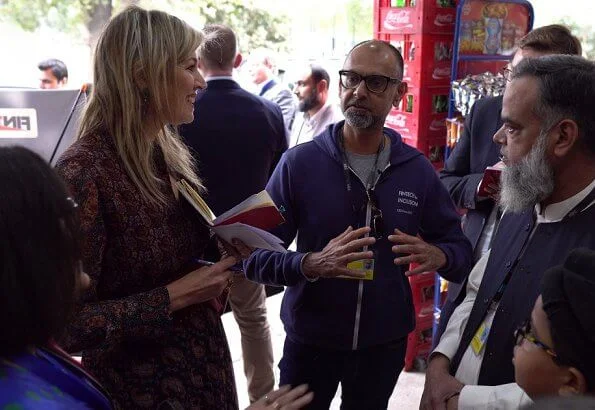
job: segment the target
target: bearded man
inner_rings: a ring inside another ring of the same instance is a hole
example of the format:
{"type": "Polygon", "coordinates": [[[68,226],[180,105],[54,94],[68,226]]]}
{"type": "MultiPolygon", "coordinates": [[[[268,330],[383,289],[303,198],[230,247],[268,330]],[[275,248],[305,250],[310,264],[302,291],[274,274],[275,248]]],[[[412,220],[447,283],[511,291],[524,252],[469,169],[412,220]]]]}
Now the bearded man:
{"type": "Polygon", "coordinates": [[[342,120],[343,116],[338,106],[329,101],[329,95],[330,77],[327,71],[319,65],[312,64],[305,70],[295,84],[294,93],[297,97],[299,102],[298,109],[300,113],[296,117],[292,130],[290,147],[303,143],[308,142],[323,132],[330,125],[342,120]]]}
{"type": "Polygon", "coordinates": [[[494,136],[494,141],[501,145],[502,160],[507,164],[501,178],[500,202],[505,211],[489,253],[480,259],[469,276],[466,298],[453,313],[439,344],[430,357],[424,393],[420,407],[424,409],[447,408],[471,409],[484,408],[519,408],[524,393],[514,382],[513,356],[514,340],[513,333],[530,314],[538,294],[542,274],[550,267],[561,264],[572,249],[580,247],[595,248],[595,206],[595,119],[591,113],[595,101],[595,64],[580,57],[556,55],[523,60],[514,69],[504,94],[502,113],[503,126],[494,136]]]}
{"type": "Polygon", "coordinates": [[[280,252],[258,249],[243,263],[246,276],[256,282],[286,286],[281,311],[286,335],[280,367],[280,385],[298,385],[306,383],[315,396],[307,409],[328,410],[340,383],[342,392],[342,409],[386,409],[404,363],[407,336],[414,328],[415,315],[408,276],[436,270],[450,281],[461,282],[471,268],[472,248],[461,228],[460,219],[448,194],[428,160],[418,151],[404,143],[398,133],[383,126],[391,107],[397,107],[408,86],[402,81],[403,59],[398,50],[389,43],[370,39],[355,46],[347,56],[339,74],[341,104],[346,120],[335,124],[310,142],[298,145],[284,153],[265,189],[282,211],[286,222],[271,231],[289,245],[297,236],[297,252],[280,252]],[[416,262],[418,266],[410,269],[410,262],[416,262]]]}

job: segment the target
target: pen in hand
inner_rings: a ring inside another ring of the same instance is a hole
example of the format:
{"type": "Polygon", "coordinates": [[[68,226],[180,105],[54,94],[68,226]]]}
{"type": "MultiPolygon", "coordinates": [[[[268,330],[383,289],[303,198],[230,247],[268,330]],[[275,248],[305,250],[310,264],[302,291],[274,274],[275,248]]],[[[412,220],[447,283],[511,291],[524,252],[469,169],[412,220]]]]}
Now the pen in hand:
{"type": "MultiPolygon", "coordinates": [[[[194,259],[194,263],[195,262],[203,266],[211,266],[215,264],[215,262],[205,260],[201,259],[194,259]]],[[[240,263],[233,266],[229,269],[231,271],[235,273],[243,273],[243,266],[240,261],[240,263]]]]}

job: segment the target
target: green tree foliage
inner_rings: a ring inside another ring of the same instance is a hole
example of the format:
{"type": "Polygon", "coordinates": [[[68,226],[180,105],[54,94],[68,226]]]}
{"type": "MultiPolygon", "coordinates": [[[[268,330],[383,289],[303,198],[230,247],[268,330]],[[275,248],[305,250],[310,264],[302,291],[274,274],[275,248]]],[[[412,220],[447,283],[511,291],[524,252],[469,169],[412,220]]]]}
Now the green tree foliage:
{"type": "Polygon", "coordinates": [[[589,25],[580,25],[572,19],[568,17],[565,17],[558,22],[568,27],[574,35],[580,39],[582,45],[583,51],[583,55],[587,58],[591,60],[595,60],[595,32],[593,26],[589,25]]]}
{"type": "Polygon", "coordinates": [[[242,49],[249,50],[260,47],[282,50],[286,49],[286,40],[289,30],[286,16],[275,16],[263,9],[255,7],[250,1],[238,0],[217,0],[210,1],[193,2],[196,13],[204,18],[204,24],[220,23],[231,27],[236,33],[241,42],[242,49]]]}
{"type": "Polygon", "coordinates": [[[192,0],[141,1],[134,0],[0,0],[0,18],[12,20],[25,30],[32,31],[44,25],[78,36],[85,36],[87,44],[93,47],[102,29],[113,13],[130,4],[138,4],[151,8],[155,7],[165,10],[184,10],[189,13],[184,16],[196,27],[209,23],[222,23],[233,27],[244,41],[244,46],[251,48],[261,46],[280,49],[285,41],[288,31],[286,18],[272,15],[265,10],[253,7],[251,2],[239,0],[196,1],[192,0]]]}
{"type": "Polygon", "coordinates": [[[356,39],[366,38],[372,38],[373,32],[373,1],[362,2],[362,0],[348,0],[345,6],[346,10],[348,31],[351,36],[351,41],[354,45],[357,41],[356,39]]]}

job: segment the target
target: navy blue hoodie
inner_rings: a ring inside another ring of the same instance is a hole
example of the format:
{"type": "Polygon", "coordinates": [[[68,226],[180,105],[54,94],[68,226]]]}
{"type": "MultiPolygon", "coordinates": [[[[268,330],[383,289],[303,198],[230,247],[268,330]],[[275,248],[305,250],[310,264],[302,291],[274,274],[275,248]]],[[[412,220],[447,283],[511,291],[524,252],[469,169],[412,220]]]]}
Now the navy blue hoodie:
{"type": "MultiPolygon", "coordinates": [[[[411,291],[408,280],[405,276],[406,266],[397,266],[392,262],[396,256],[391,250],[392,244],[385,237],[375,243],[375,271],[373,280],[323,279],[310,283],[301,272],[300,263],[305,253],[319,251],[350,225],[354,227],[369,226],[365,211],[367,199],[364,185],[354,173],[350,172],[352,195],[347,192],[338,135],[343,121],[328,127],[326,131],[312,141],[295,147],[284,154],[266,188],[274,201],[284,214],[286,222],[273,231],[288,246],[297,235],[297,252],[282,253],[263,250],[256,250],[244,264],[247,277],[257,282],[287,286],[282,304],[281,315],[287,335],[292,340],[300,343],[335,349],[359,349],[391,342],[405,336],[414,328],[415,322],[411,291]],[[364,210],[356,213],[352,205],[364,210]]],[[[472,247],[461,230],[460,219],[450,197],[430,163],[419,151],[404,144],[399,134],[385,127],[384,131],[391,141],[390,163],[381,174],[375,187],[378,205],[383,213],[384,232],[393,232],[395,228],[411,235],[419,235],[427,242],[439,247],[447,255],[447,264],[439,273],[450,281],[461,282],[470,270],[472,261],[472,247]]]]}

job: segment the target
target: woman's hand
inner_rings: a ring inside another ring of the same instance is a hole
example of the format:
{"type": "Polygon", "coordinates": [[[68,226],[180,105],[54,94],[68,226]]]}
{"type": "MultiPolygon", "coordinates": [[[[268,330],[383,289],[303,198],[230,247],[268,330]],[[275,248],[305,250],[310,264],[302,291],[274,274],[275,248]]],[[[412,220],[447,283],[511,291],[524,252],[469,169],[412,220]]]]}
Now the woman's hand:
{"type": "Polygon", "coordinates": [[[301,409],[312,401],[313,397],[313,393],[308,391],[308,386],[304,384],[292,389],[289,385],[284,386],[268,394],[248,407],[246,410],[279,410],[277,409],[288,410],[301,409]]]}
{"type": "Polygon", "coordinates": [[[232,273],[229,269],[238,262],[235,257],[226,257],[214,265],[202,267],[189,273],[183,277],[173,282],[166,286],[170,297],[170,312],[174,312],[191,305],[201,303],[217,297],[226,289],[232,286],[232,273]]]}

